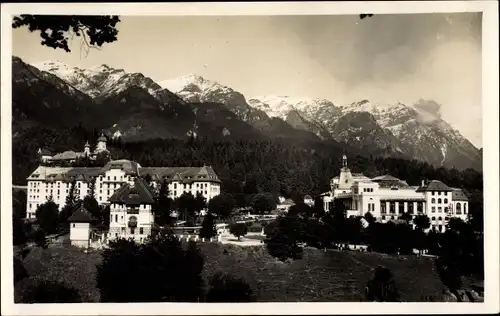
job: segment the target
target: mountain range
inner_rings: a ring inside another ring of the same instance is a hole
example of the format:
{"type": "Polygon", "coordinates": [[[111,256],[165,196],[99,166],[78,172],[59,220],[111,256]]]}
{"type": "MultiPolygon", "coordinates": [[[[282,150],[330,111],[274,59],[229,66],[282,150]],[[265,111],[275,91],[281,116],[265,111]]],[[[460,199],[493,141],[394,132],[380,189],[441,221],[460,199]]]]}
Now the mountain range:
{"type": "MultiPolygon", "coordinates": [[[[120,137],[125,140],[141,140],[155,138],[174,138],[201,137],[219,139],[261,139],[280,138],[303,144],[314,143],[327,143],[350,152],[356,152],[378,156],[391,156],[421,160],[437,166],[482,169],[482,150],[478,149],[440,117],[434,115],[423,106],[406,105],[401,103],[387,104],[377,104],[364,99],[347,105],[338,105],[326,99],[296,98],[285,96],[262,96],[248,97],[232,88],[196,75],[192,75],[156,82],[140,73],[133,73],[103,65],[87,69],[72,67],[60,62],[50,61],[33,64],[24,63],[19,57],[13,57],[13,112],[13,138],[21,135],[24,128],[38,124],[55,128],[66,128],[81,124],[86,127],[104,130],[109,137],[120,137]]],[[[420,104],[434,101],[420,100],[420,104]]]]}

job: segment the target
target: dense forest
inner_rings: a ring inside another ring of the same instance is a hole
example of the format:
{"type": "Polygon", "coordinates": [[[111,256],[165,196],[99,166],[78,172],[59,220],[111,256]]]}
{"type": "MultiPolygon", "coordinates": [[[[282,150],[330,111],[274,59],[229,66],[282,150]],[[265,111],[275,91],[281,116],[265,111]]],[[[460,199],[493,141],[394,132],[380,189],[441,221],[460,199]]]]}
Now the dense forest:
{"type": "MultiPolygon", "coordinates": [[[[136,142],[124,142],[120,140],[108,140],[108,146],[112,159],[128,159],[136,161],[143,166],[196,166],[209,165],[213,167],[222,182],[222,190],[233,195],[239,205],[245,203],[246,197],[262,192],[267,192],[292,197],[296,194],[306,194],[315,195],[328,190],[330,179],[339,174],[341,158],[345,152],[348,157],[348,163],[352,172],[361,172],[368,176],[387,174],[406,180],[410,185],[419,185],[422,179],[433,179],[440,180],[452,187],[464,188],[469,197],[472,193],[482,195],[483,181],[482,174],[472,169],[461,171],[454,169],[436,168],[426,163],[395,158],[379,158],[351,152],[337,144],[330,145],[323,143],[297,144],[287,140],[215,140],[199,139],[175,140],[158,139],[136,142]]],[[[38,148],[45,148],[54,153],[70,150],[83,151],[83,146],[88,139],[93,147],[100,131],[88,131],[81,127],[77,127],[63,131],[40,127],[33,127],[15,136],[13,142],[13,174],[14,184],[25,184],[27,176],[39,165],[37,154],[38,148]]]]}

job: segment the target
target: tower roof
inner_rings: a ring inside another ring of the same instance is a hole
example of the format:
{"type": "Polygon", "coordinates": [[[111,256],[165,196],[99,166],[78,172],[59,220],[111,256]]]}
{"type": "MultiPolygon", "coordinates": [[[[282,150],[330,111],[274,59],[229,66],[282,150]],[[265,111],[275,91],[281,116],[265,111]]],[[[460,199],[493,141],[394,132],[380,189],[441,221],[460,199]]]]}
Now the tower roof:
{"type": "Polygon", "coordinates": [[[91,223],[97,220],[92,216],[90,212],[84,208],[83,204],[82,202],[76,211],[74,211],[72,215],[68,218],[68,222],[91,223]]]}
{"type": "Polygon", "coordinates": [[[88,141],[87,140],[84,146],[86,147],[90,147],[90,145],[88,141]]]}
{"type": "Polygon", "coordinates": [[[97,142],[106,142],[107,140],[105,136],[104,137],[104,133],[101,133],[101,134],[97,140],[97,142]]]}
{"type": "Polygon", "coordinates": [[[152,204],[155,202],[154,195],[151,191],[150,187],[144,180],[139,178],[135,180],[133,186],[128,183],[121,186],[113,195],[109,200],[110,202],[114,203],[130,205],[148,204],[152,204]]]}

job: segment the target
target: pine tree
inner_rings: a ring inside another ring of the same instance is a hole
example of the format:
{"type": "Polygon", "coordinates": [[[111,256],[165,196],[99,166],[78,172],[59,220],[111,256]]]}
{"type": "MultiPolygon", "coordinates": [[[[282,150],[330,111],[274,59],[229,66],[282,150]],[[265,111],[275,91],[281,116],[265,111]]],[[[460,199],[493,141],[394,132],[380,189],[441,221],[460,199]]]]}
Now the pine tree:
{"type": "Polygon", "coordinates": [[[171,216],[172,200],[169,196],[168,183],[166,179],[164,179],[160,186],[160,188],[156,198],[156,202],[154,206],[153,212],[154,212],[157,224],[161,226],[170,225],[172,220],[171,216]]]}
{"type": "Polygon", "coordinates": [[[205,217],[202,223],[202,227],[200,230],[199,236],[202,238],[210,239],[210,238],[214,237],[218,234],[217,233],[215,225],[214,217],[211,212],[208,212],[208,213],[205,217]]]}
{"type": "Polygon", "coordinates": [[[67,221],[68,219],[72,214],[75,210],[76,206],[76,200],[75,191],[76,181],[73,181],[70,186],[70,188],[67,196],[66,199],[64,207],[61,210],[59,214],[59,222],[64,228],[68,228],[69,227],[67,221]]]}

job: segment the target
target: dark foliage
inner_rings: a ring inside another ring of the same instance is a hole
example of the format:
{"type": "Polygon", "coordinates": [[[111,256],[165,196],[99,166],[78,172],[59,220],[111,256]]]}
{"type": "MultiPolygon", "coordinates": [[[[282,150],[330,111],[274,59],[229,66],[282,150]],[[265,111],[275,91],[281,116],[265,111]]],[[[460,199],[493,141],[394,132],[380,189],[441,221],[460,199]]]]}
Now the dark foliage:
{"type": "MultiPolygon", "coordinates": [[[[155,216],[155,222],[161,226],[170,225],[172,221],[171,213],[173,202],[169,196],[168,185],[165,179],[161,184],[157,194],[155,203],[153,207],[153,212],[155,216]]],[[[150,182],[147,179],[145,180],[150,182]]]]}
{"type": "Polygon", "coordinates": [[[21,245],[27,242],[27,238],[26,225],[23,220],[17,212],[13,211],[12,215],[13,239],[13,245],[21,245]]]}
{"type": "Polygon", "coordinates": [[[206,301],[209,302],[251,302],[256,301],[251,288],[243,279],[234,277],[230,275],[218,273],[212,277],[209,283],[209,290],[207,294],[206,301]]]}
{"type": "Polygon", "coordinates": [[[68,41],[72,35],[79,37],[82,36],[83,40],[88,47],[100,47],[104,44],[116,41],[118,32],[116,25],[120,20],[118,16],[82,16],[42,15],[22,15],[13,18],[12,28],[17,28],[27,26],[30,32],[40,31],[40,36],[42,40],[41,44],[55,49],[59,48],[67,52],[71,51],[68,45],[68,41]]]}
{"type": "Polygon", "coordinates": [[[58,232],[59,212],[58,205],[54,203],[52,199],[49,199],[48,201],[38,206],[36,212],[36,216],[37,222],[40,228],[47,234],[53,234],[58,232]]]}
{"type": "Polygon", "coordinates": [[[374,272],[373,277],[368,281],[366,289],[366,298],[368,301],[387,302],[399,302],[400,296],[393,277],[392,273],[389,269],[382,267],[377,267],[374,272]]]}
{"type": "Polygon", "coordinates": [[[75,289],[69,287],[59,282],[48,280],[42,280],[37,284],[31,286],[22,293],[22,303],[81,303],[81,298],[79,292],[75,289]]]}
{"type": "Polygon", "coordinates": [[[276,209],[277,204],[275,198],[272,194],[268,193],[261,193],[254,196],[251,202],[252,207],[254,211],[258,214],[264,214],[269,213],[273,210],[276,209]]]}
{"type": "Polygon", "coordinates": [[[141,245],[137,245],[133,241],[119,240],[110,244],[110,248],[104,251],[102,263],[98,266],[97,279],[97,285],[101,293],[101,302],[198,302],[203,296],[203,284],[201,274],[203,267],[203,258],[194,244],[190,244],[188,249],[184,250],[176,237],[169,231],[162,230],[148,243],[141,245]]]}
{"type": "Polygon", "coordinates": [[[22,262],[23,261],[16,257],[14,257],[13,260],[14,281],[14,285],[15,284],[24,279],[28,277],[29,277],[29,275],[22,262]]]}
{"type": "Polygon", "coordinates": [[[237,237],[238,239],[239,241],[241,237],[246,235],[248,231],[248,227],[247,224],[242,222],[243,223],[234,223],[230,225],[230,233],[237,237]]]}
{"type": "Polygon", "coordinates": [[[225,193],[224,192],[216,196],[211,199],[208,204],[208,210],[213,214],[217,214],[218,217],[223,218],[229,218],[231,215],[236,204],[235,200],[231,194],[225,193]]]}
{"type": "Polygon", "coordinates": [[[209,212],[204,218],[202,224],[199,235],[202,239],[203,238],[209,239],[216,236],[217,235],[217,231],[215,225],[215,220],[213,215],[209,212]]]}

